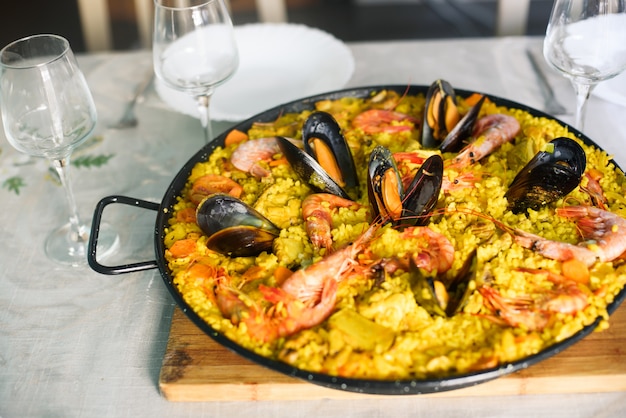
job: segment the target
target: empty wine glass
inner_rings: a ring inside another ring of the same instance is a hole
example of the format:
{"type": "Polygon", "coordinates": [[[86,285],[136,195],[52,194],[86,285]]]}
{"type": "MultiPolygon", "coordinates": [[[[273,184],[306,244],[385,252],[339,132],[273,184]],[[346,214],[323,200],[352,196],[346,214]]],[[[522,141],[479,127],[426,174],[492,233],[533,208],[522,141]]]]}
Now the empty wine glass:
{"type": "Polygon", "coordinates": [[[153,43],[153,62],[156,75],[168,86],[193,96],[197,102],[207,144],[213,137],[209,109],[210,99],[215,88],[230,78],[238,67],[238,54],[231,19],[223,0],[155,0],[155,17],[153,43]]]}
{"type": "MultiPolygon", "coordinates": [[[[0,51],[0,97],[2,117],[6,136],[11,145],[19,151],[35,157],[44,157],[50,160],[60,179],[65,192],[70,211],[69,222],[49,234],[45,242],[45,250],[48,257],[65,264],[76,265],[87,264],[86,247],[89,230],[80,220],[69,176],[70,156],[74,148],[85,140],[92,131],[96,122],[96,109],[85,79],[78,66],[68,41],[63,37],[45,34],[32,36],[12,42],[0,51]]],[[[103,256],[114,250],[118,242],[117,235],[109,231],[103,231],[99,243],[103,256]]]]}
{"type": "Polygon", "coordinates": [[[575,126],[581,132],[584,128],[587,99],[597,83],[616,76],[626,68],[626,17],[625,0],[555,0],[553,6],[544,41],[544,55],[547,62],[570,79],[575,91],[577,99],[575,126]]]}

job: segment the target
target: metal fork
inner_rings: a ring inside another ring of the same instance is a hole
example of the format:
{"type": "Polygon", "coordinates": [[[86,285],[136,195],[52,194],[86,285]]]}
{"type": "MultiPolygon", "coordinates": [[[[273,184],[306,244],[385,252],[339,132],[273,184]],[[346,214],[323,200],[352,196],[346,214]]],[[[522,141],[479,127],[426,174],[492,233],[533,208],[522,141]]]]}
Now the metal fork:
{"type": "Polygon", "coordinates": [[[126,103],[123,115],[117,122],[109,126],[110,129],[123,129],[135,127],[138,123],[135,113],[135,105],[137,104],[138,100],[152,83],[154,78],[154,74],[152,70],[137,87],[130,101],[126,103]]]}
{"type": "Polygon", "coordinates": [[[563,115],[568,113],[567,109],[557,100],[552,89],[549,84],[545,75],[541,69],[535,57],[530,50],[526,49],[526,53],[538,81],[541,93],[544,100],[544,109],[548,114],[555,115],[563,115]]]}

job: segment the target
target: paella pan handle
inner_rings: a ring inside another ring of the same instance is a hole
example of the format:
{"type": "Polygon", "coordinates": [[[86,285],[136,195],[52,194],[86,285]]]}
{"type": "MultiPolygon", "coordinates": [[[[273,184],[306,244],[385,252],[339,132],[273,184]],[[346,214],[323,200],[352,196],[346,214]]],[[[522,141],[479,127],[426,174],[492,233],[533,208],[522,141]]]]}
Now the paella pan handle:
{"type": "Polygon", "coordinates": [[[87,256],[89,265],[93,270],[102,274],[113,275],[135,272],[157,268],[158,266],[157,261],[153,260],[115,266],[107,266],[100,264],[97,260],[97,245],[102,215],[105,207],[110,204],[117,203],[158,211],[159,209],[159,204],[139,199],[132,198],[124,196],[114,195],[103,198],[99,201],[94,212],[88,246],[88,251],[87,256]]]}

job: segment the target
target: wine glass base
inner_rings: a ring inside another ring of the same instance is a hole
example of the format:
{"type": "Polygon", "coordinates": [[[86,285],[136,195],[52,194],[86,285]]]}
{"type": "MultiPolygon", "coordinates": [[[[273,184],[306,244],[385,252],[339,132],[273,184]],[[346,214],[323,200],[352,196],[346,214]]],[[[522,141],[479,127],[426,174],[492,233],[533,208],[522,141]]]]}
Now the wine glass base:
{"type": "MultiPolygon", "coordinates": [[[[74,237],[69,222],[50,233],[45,242],[45,252],[49,259],[61,264],[75,266],[88,265],[87,258],[88,232],[82,233],[80,237],[74,237]]],[[[119,236],[111,227],[106,224],[101,224],[99,232],[97,250],[99,257],[105,257],[115,252],[119,247],[119,236]]],[[[82,230],[87,231],[87,227],[82,227],[82,230]]]]}

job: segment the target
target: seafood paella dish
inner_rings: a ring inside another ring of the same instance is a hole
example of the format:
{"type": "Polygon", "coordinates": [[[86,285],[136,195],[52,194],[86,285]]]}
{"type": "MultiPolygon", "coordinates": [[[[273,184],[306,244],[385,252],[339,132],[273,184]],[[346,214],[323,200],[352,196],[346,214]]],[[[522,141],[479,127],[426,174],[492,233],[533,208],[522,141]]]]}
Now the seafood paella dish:
{"type": "Polygon", "coordinates": [[[164,238],[165,256],[175,286],[185,301],[212,329],[257,355],[306,371],[356,379],[395,380],[443,378],[497,367],[537,354],[594,323],[598,331],[610,326],[607,308],[626,284],[626,177],[603,150],[580,139],[557,120],[501,105],[478,93],[460,96],[446,80],[435,80],[424,95],[381,89],[365,97],[339,97],[316,101],[310,110],[282,113],[275,120],[253,122],[248,130],[231,129],[223,142],[193,167],[181,195],[171,210],[164,238]]]}

